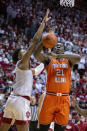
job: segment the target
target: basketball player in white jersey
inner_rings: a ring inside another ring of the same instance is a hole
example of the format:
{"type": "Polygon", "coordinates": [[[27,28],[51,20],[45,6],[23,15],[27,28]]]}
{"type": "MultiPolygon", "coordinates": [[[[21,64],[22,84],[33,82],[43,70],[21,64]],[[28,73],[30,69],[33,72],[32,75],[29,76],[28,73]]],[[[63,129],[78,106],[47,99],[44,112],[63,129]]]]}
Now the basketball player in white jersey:
{"type": "Polygon", "coordinates": [[[34,74],[38,75],[43,68],[43,66],[41,63],[40,66],[35,69],[31,70],[30,67],[30,57],[34,51],[35,47],[36,49],[37,44],[40,40],[43,30],[45,26],[45,24],[50,18],[50,17],[48,18],[49,13],[49,9],[48,9],[44,18],[38,30],[31,41],[29,49],[28,49],[26,53],[26,51],[22,49],[16,49],[13,55],[13,61],[17,63],[16,66],[16,84],[14,86],[13,94],[9,96],[9,97],[6,104],[3,117],[2,125],[0,131],[8,131],[8,130],[12,124],[13,125],[15,121],[15,123],[18,131],[28,131],[30,118],[30,100],[32,88],[33,80],[33,74],[34,74]]]}

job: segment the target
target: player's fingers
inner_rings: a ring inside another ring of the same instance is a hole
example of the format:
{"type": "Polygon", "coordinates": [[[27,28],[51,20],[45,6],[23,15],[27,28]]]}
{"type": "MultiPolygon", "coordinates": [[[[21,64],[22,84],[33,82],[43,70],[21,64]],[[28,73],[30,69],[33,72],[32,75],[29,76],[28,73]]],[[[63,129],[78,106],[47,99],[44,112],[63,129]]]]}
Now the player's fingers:
{"type": "Polygon", "coordinates": [[[50,9],[48,7],[46,14],[48,15],[50,11],[50,9]]]}
{"type": "Polygon", "coordinates": [[[47,10],[45,18],[46,17],[47,18],[49,14],[50,10],[48,8],[47,10]]]}
{"type": "Polygon", "coordinates": [[[50,17],[47,19],[50,20],[52,18],[50,17]]]}
{"type": "Polygon", "coordinates": [[[49,21],[51,18],[51,17],[47,18],[46,18],[45,22],[49,21]]]}

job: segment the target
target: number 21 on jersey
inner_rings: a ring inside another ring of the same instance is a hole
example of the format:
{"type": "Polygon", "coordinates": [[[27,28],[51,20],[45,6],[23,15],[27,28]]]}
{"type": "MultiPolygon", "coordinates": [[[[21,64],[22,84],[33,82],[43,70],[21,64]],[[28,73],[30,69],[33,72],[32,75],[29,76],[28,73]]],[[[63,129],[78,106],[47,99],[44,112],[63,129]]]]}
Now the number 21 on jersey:
{"type": "Polygon", "coordinates": [[[55,83],[65,83],[66,81],[65,77],[64,76],[64,69],[56,69],[56,72],[55,83]]]}

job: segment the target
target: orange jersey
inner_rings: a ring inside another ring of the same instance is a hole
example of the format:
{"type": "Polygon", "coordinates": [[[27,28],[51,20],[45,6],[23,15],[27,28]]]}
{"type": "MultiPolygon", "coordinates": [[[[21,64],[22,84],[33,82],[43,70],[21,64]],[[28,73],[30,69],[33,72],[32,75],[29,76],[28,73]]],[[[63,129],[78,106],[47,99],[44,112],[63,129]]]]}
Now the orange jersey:
{"type": "Polygon", "coordinates": [[[71,84],[71,68],[69,63],[67,59],[62,59],[59,61],[55,59],[52,59],[50,63],[49,64],[46,69],[47,71],[47,78],[46,89],[48,92],[61,93],[68,93],[70,92],[71,84]]]}

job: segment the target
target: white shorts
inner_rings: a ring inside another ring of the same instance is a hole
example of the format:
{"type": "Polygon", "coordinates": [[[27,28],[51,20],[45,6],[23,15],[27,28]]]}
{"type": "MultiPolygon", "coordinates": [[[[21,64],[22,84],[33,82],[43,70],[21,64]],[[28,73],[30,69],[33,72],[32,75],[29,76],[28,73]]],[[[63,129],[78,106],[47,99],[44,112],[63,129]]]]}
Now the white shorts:
{"type": "Polygon", "coordinates": [[[3,122],[6,122],[12,125],[13,125],[15,121],[17,125],[18,124],[24,124],[22,123],[26,124],[25,123],[30,121],[31,118],[30,111],[31,113],[30,108],[30,101],[20,96],[18,96],[10,95],[6,103],[5,110],[4,111],[3,122]]]}

